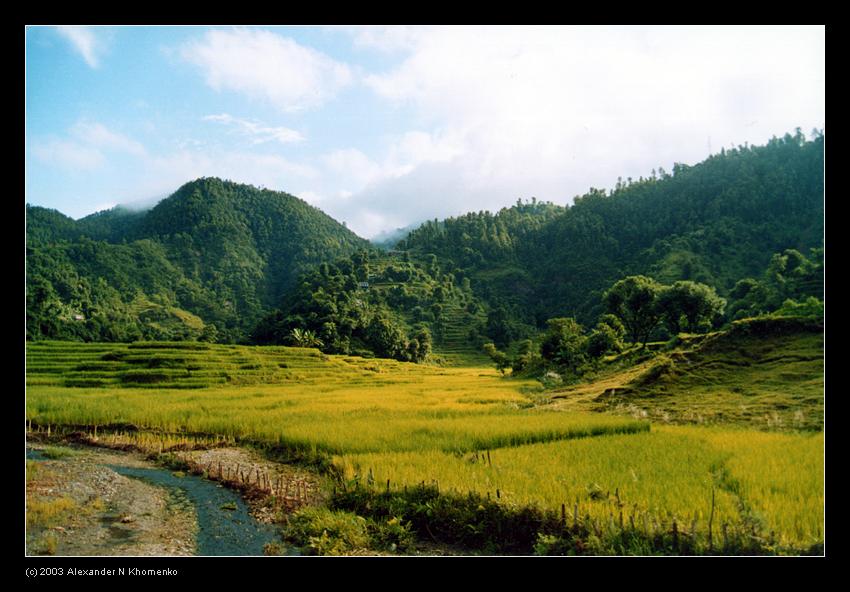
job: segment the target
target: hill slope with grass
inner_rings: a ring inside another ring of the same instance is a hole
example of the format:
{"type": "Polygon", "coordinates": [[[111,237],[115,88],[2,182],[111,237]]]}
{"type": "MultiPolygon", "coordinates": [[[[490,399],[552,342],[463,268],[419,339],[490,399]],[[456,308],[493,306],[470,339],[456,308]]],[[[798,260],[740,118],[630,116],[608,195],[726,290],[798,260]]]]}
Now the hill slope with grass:
{"type": "Polygon", "coordinates": [[[599,370],[580,383],[555,389],[550,395],[554,408],[627,414],[664,423],[709,424],[730,424],[768,430],[822,430],[824,421],[824,320],[796,317],[762,317],[735,321],[729,330],[694,336],[683,335],[666,344],[655,344],[654,351],[634,349],[608,359],[599,370]]]}

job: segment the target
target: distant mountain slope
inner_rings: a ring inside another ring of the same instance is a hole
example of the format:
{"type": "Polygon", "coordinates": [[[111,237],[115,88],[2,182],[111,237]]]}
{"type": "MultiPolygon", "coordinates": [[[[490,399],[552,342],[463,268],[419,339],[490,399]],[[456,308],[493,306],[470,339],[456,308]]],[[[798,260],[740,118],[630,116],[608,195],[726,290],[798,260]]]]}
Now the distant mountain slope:
{"type": "Polygon", "coordinates": [[[548,317],[571,316],[590,324],[601,311],[601,293],[626,274],[646,274],[666,283],[685,278],[713,285],[724,296],[740,278],[760,274],[773,254],[792,247],[802,252],[822,246],[824,227],[824,137],[821,133],[808,141],[799,131],[759,147],[741,147],[719,153],[694,166],[676,165],[672,174],[653,172],[649,178],[619,182],[612,193],[595,189],[576,199],[571,207],[546,212],[542,218],[527,215],[520,206],[494,214],[473,214],[424,225],[411,233],[398,247],[451,259],[459,269],[454,273],[470,277],[474,291],[494,308],[504,307],[512,318],[540,327],[548,317]]]}
{"type": "Polygon", "coordinates": [[[92,340],[123,340],[143,337],[160,339],[201,337],[230,341],[239,341],[294,283],[299,274],[318,263],[350,254],[369,244],[319,210],[293,196],[207,177],[189,183],[145,213],[117,208],[75,221],[57,212],[36,207],[27,206],[27,233],[28,337],[33,338],[68,338],[92,340]],[[139,320],[138,310],[155,311],[156,322],[139,320]],[[203,319],[201,327],[193,317],[203,319]]]}

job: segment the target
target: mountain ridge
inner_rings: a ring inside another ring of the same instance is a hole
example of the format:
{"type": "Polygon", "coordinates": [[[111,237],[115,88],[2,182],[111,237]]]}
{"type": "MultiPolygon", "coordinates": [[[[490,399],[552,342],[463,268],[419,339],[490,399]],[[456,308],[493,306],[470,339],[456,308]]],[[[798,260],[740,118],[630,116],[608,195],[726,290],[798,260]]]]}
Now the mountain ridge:
{"type": "MultiPolygon", "coordinates": [[[[433,256],[444,283],[470,289],[488,312],[486,326],[464,327],[469,336],[502,335],[504,343],[534,334],[549,318],[571,316],[588,325],[602,312],[601,293],[624,275],[645,274],[665,283],[686,279],[707,283],[725,297],[739,280],[762,273],[772,255],[790,248],[802,251],[823,246],[824,208],[823,162],[825,138],[821,132],[808,141],[798,131],[760,146],[726,149],[693,166],[675,165],[671,175],[661,170],[638,180],[619,181],[611,192],[593,188],[568,206],[533,200],[492,212],[480,212],[426,222],[413,229],[394,247],[424,261],[433,256]]],[[[331,263],[374,247],[317,208],[289,194],[207,177],[188,182],[149,210],[138,212],[118,207],[75,221],[57,211],[27,205],[27,285],[28,337],[95,340],[198,338],[228,342],[245,340],[259,321],[274,311],[319,263],[331,263]],[[193,321],[191,329],[169,320],[190,318],[185,312],[203,320],[203,328],[193,321]],[[139,322],[140,309],[156,320],[139,322]]]]}

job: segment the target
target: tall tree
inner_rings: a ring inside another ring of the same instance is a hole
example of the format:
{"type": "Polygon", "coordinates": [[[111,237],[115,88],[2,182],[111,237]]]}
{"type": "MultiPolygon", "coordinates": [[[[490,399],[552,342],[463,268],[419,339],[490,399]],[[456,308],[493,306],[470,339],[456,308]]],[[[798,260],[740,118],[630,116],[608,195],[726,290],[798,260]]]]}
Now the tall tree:
{"type": "Polygon", "coordinates": [[[645,345],[651,333],[659,323],[662,315],[659,306],[659,300],[663,287],[656,281],[646,276],[638,275],[627,277],[616,282],[603,296],[603,301],[607,310],[618,317],[626,328],[633,342],[645,345]]]}
{"type": "Polygon", "coordinates": [[[671,334],[675,335],[684,329],[694,333],[709,328],[714,320],[722,315],[727,301],[718,296],[713,288],[701,283],[686,280],[676,282],[672,285],[663,289],[659,297],[658,304],[666,325],[671,334]]]}

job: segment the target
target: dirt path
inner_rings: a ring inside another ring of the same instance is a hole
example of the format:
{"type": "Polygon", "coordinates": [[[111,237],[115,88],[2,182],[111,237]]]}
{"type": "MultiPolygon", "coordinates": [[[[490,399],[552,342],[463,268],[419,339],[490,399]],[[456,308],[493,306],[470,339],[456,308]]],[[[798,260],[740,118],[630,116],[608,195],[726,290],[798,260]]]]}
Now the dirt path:
{"type": "MultiPolygon", "coordinates": [[[[106,465],[150,468],[154,466],[138,455],[94,449],[51,447],[53,451],[64,451],[60,458],[31,461],[27,462],[27,514],[26,551],[28,555],[46,554],[67,556],[104,555],[137,556],[172,556],[195,554],[196,518],[192,505],[178,493],[122,476],[106,465]]],[[[33,450],[44,450],[44,446],[32,443],[33,450]]]]}

